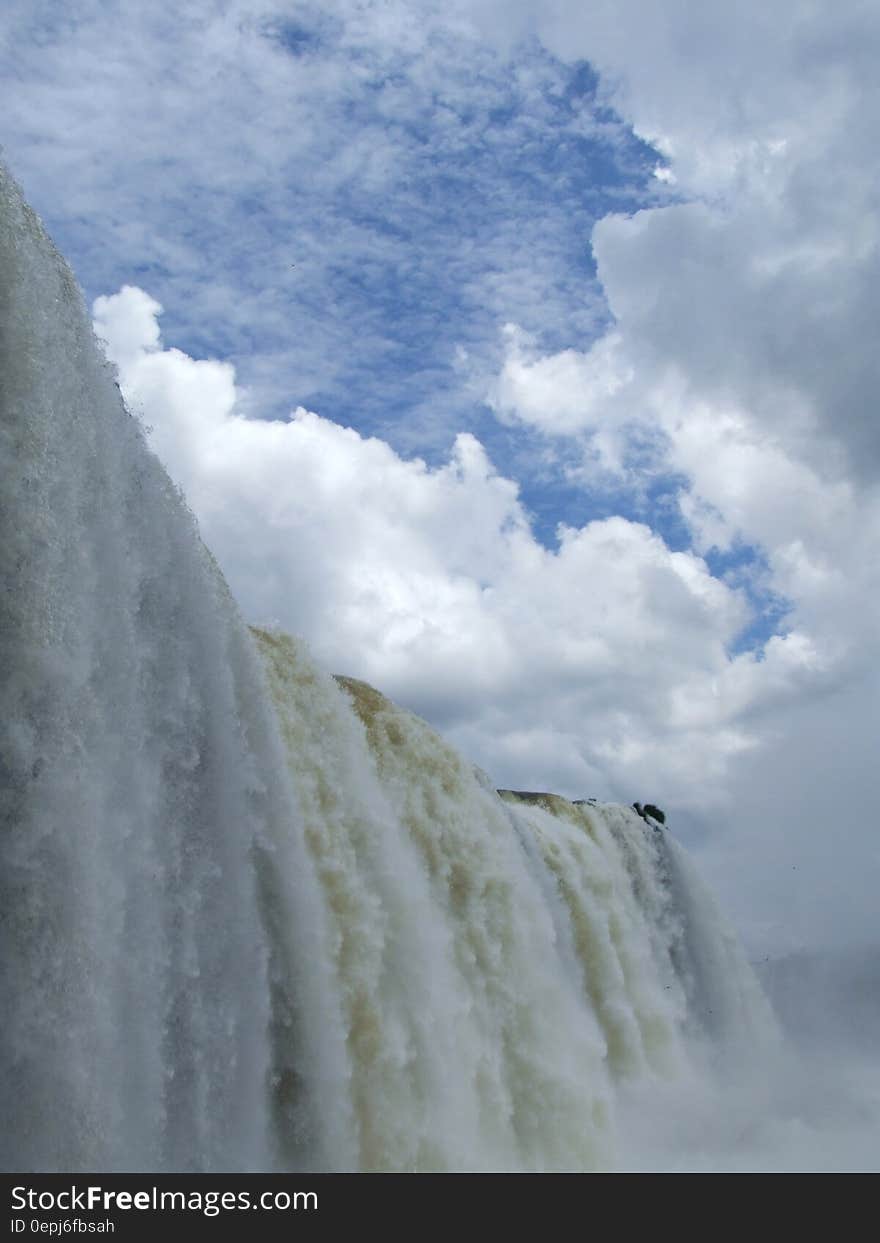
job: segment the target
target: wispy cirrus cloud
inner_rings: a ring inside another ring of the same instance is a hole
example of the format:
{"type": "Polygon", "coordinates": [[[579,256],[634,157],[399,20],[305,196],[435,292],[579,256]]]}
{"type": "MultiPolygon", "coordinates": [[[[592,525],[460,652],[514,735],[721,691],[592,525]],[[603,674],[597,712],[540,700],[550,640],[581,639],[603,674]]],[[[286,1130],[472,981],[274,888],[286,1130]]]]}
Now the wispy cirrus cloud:
{"type": "Polygon", "coordinates": [[[607,314],[594,275],[588,241],[591,225],[610,206],[629,207],[655,194],[652,154],[596,96],[596,78],[580,66],[564,66],[534,42],[504,55],[480,40],[463,11],[409,4],[292,6],[190,3],[167,10],[125,5],[44,3],[8,6],[3,22],[14,48],[15,85],[5,107],[7,156],[93,295],[132,280],[145,285],[168,307],[169,329],[184,349],[234,360],[256,412],[299,401],[383,435],[409,451],[445,453],[456,430],[481,418],[471,382],[495,368],[501,323],[513,319],[554,349],[595,333],[607,314]],[[464,352],[467,369],[452,365],[464,352]]]}

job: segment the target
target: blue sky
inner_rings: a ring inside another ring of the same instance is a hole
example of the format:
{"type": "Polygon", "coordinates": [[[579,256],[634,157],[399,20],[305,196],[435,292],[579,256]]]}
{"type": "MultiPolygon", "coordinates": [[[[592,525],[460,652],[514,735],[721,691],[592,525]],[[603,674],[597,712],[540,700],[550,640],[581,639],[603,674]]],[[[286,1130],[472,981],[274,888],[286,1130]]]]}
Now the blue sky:
{"type": "Polygon", "coordinates": [[[880,243],[875,184],[880,24],[875,5],[850,0],[825,12],[807,0],[697,7],[685,0],[329,0],[184,0],[173,9],[125,0],[10,0],[0,13],[3,155],[75,270],[130,405],[189,501],[247,617],[301,634],[325,666],[364,677],[425,716],[502,784],[666,804],[754,942],[808,943],[814,910],[844,938],[871,930],[880,854],[858,827],[872,812],[877,682],[880,440],[878,436],[880,243]],[[810,902],[789,890],[792,851],[812,886],[810,902]],[[827,878],[847,858],[847,900],[827,878]]]}
{"type": "MultiPolygon", "coordinates": [[[[674,508],[607,487],[590,494],[566,480],[564,451],[522,425],[512,434],[485,405],[487,380],[500,364],[503,324],[514,322],[544,351],[584,348],[610,321],[589,242],[592,225],[608,212],[631,212],[669,199],[669,189],[653,175],[661,159],[601,97],[598,77],[585,60],[566,65],[528,37],[507,56],[479,43],[472,33],[437,28],[417,54],[360,39],[324,9],[295,6],[297,17],[240,17],[229,46],[217,55],[219,85],[176,99],[183,114],[158,133],[155,118],[120,101],[126,87],[123,66],[104,68],[105,109],[123,113],[103,129],[79,96],[85,130],[75,166],[55,150],[73,194],[59,195],[54,180],[37,174],[29,191],[91,299],[128,283],[141,285],[164,305],[164,337],[191,356],[232,360],[256,417],[282,417],[298,403],[435,464],[446,456],[456,432],[471,429],[486,445],[498,469],[517,477],[541,540],[553,544],[558,520],[577,523],[606,512],[645,513],[681,545],[674,508]],[[235,62],[243,47],[275,76],[262,84],[235,62]],[[200,151],[178,146],[179,127],[197,126],[200,151]],[[271,117],[265,149],[251,131],[256,118],[271,117]],[[282,119],[289,108],[293,136],[282,119]]],[[[19,34],[31,91],[52,102],[37,65],[95,30],[90,5],[24,7],[19,34]]],[[[7,156],[24,174],[37,151],[63,145],[63,135],[42,133],[35,151],[31,113],[19,106],[19,131],[7,134],[7,156]]],[[[148,21],[154,39],[178,40],[174,18],[148,21]]],[[[161,67],[176,87],[186,70],[171,55],[161,67]]],[[[653,477],[649,493],[663,497],[663,481],[653,477]]]]}

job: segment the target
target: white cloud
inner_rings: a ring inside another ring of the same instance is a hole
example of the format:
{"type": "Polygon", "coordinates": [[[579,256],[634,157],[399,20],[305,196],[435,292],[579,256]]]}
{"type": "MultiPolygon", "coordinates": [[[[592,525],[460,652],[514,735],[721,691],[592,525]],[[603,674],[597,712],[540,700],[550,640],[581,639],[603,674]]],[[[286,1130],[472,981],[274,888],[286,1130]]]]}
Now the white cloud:
{"type": "MultiPolygon", "coordinates": [[[[514,416],[550,434],[570,434],[583,429],[598,431],[613,420],[615,406],[611,400],[633,381],[633,371],[620,355],[620,337],[613,331],[602,337],[584,354],[571,349],[547,356],[541,356],[530,338],[514,324],[505,326],[506,356],[502,370],[489,395],[491,404],[501,418],[514,416]]],[[[601,444],[607,466],[620,468],[619,456],[608,439],[601,444]]]]}
{"type": "Polygon", "coordinates": [[[247,616],[301,633],[328,667],[365,677],[437,722],[501,783],[524,785],[551,781],[573,795],[596,792],[625,797],[663,788],[692,809],[717,805],[728,760],[758,741],[748,717],[761,700],[821,683],[822,671],[808,642],[792,637],[769,647],[760,666],[747,654],[731,660],[727,648],[749,616],[740,593],[711,576],[699,555],[672,550],[646,526],[618,517],[560,530],[558,551],[549,551],[536,541],[513,482],[496,474],[481,444],[469,433],[458,436],[450,461],[435,469],[397,455],[389,446],[299,408],[288,422],[248,419],[239,414],[230,366],[156,346],[157,304],[140,290],[129,288],[96,303],[96,324],[117,360],[124,394],[152,429],[152,441],[183,489],[247,616]],[[143,348],[131,349],[139,332],[143,348]]]}
{"type": "MultiPolygon", "coordinates": [[[[505,8],[508,30],[517,19],[562,58],[587,57],[603,71],[608,97],[667,158],[680,202],[602,221],[593,230],[593,252],[615,322],[605,339],[558,353],[524,352],[514,332],[491,397],[502,417],[581,441],[587,482],[597,459],[632,486],[640,468],[631,451],[641,435],[652,436],[651,468],[682,476],[681,512],[702,552],[756,545],[767,559],[762,587],[788,600],[787,635],[772,638],[759,659],[746,655],[736,659],[717,692],[761,748],[746,747],[728,766],[725,799],[707,861],[740,916],[794,939],[877,934],[869,892],[880,880],[872,826],[873,762],[863,740],[875,734],[880,660],[880,439],[877,414],[880,373],[875,327],[880,309],[880,225],[871,175],[880,125],[880,97],[874,65],[880,45],[880,13],[858,0],[831,8],[800,0],[718,7],[673,0],[650,6],[627,0],[525,2],[505,8]],[[611,355],[623,385],[604,383],[601,365],[611,355]]],[[[682,682],[672,717],[713,728],[719,716],[713,688],[682,682]]],[[[489,38],[500,15],[496,4],[480,5],[489,38]]]]}

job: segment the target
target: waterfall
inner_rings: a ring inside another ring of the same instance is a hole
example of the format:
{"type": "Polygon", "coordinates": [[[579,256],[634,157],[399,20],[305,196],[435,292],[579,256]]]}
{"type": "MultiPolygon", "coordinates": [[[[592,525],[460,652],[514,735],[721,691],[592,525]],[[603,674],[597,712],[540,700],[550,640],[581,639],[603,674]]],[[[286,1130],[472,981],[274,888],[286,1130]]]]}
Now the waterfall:
{"type": "MultiPolygon", "coordinates": [[[[296,977],[321,915],[274,717],[252,642],[184,504],[123,406],[112,372],[101,356],[73,276],[5,173],[0,222],[2,509],[0,636],[2,667],[2,977],[3,1168],[266,1168],[276,1159],[266,1087],[289,1061],[301,1066],[306,1026],[323,1006],[317,958],[303,981],[296,977]],[[290,1049],[279,1062],[274,1049],[287,1041],[290,1049]]],[[[287,1130],[309,1147],[307,1085],[298,1081],[296,1113],[287,1130]]]]}
{"type": "Polygon", "coordinates": [[[501,791],[419,720],[364,684],[321,672],[301,644],[279,633],[248,630],[185,505],[128,412],[97,344],[74,277],[6,172],[0,169],[0,453],[3,468],[0,555],[0,831],[1,1168],[40,1170],[271,1170],[275,1169],[588,1170],[620,1162],[617,1098],[643,1081],[673,1082],[727,1046],[753,1049],[775,1038],[769,1011],[734,938],[680,847],[626,808],[501,791]]]}

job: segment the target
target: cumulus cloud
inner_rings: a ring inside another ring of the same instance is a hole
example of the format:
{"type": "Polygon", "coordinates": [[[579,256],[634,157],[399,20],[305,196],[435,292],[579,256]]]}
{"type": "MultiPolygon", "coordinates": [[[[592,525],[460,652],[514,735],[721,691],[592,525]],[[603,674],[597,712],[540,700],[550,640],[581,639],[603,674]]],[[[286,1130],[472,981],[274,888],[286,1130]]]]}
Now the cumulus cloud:
{"type": "Polygon", "coordinates": [[[760,665],[751,653],[728,654],[749,613],[743,594],[712,575],[698,554],[672,550],[649,527],[619,516],[561,529],[556,551],[537,542],[513,481],[498,474],[476,437],[460,434],[448,462],[432,469],[419,459],[404,459],[385,444],[299,407],[286,422],[244,418],[230,365],[195,359],[158,343],[157,302],[130,286],[95,303],[95,324],[117,366],[125,396],[150,427],[152,443],[186,493],[242,607],[254,622],[275,622],[303,636],[327,667],[366,678],[439,724],[504,785],[554,784],[566,793],[635,797],[646,787],[670,790],[683,805],[701,809],[717,803],[728,759],[757,744],[748,716],[762,698],[784,696],[823,676],[810,642],[793,635],[768,646],[760,665]]]}
{"type": "MultiPolygon", "coordinates": [[[[776,634],[727,684],[753,726],[760,715],[763,741],[728,766],[728,806],[706,862],[746,923],[746,912],[794,938],[876,934],[869,894],[880,878],[871,829],[873,766],[863,742],[876,728],[880,579],[880,437],[877,417],[880,365],[874,330],[880,308],[880,228],[870,174],[880,118],[880,97],[872,64],[880,43],[876,6],[855,1],[831,9],[796,0],[773,5],[696,6],[677,0],[647,7],[627,0],[522,2],[504,11],[563,58],[586,56],[601,69],[608,98],[665,157],[678,199],[629,216],[609,214],[591,233],[598,272],[615,320],[605,337],[557,353],[525,348],[515,328],[506,337],[506,359],[488,395],[500,417],[579,444],[588,483],[599,469],[615,472],[632,487],[645,469],[680,478],[679,507],[695,549],[723,561],[755,551],[754,585],[786,605],[786,633],[776,634]],[[647,464],[638,455],[646,435],[653,450],[647,464]]],[[[688,687],[679,709],[698,718],[706,707],[701,687],[688,687]]],[[[498,21],[498,6],[480,5],[488,37],[498,21]]]]}
{"type": "Polygon", "coordinates": [[[600,338],[585,352],[569,349],[550,355],[542,355],[536,348],[534,340],[515,324],[507,324],[504,330],[506,349],[503,367],[489,394],[489,401],[500,417],[526,422],[551,435],[571,434],[584,430],[595,433],[605,465],[618,471],[621,467],[619,448],[612,437],[601,435],[614,427],[615,397],[633,381],[633,371],[621,353],[620,335],[613,331],[600,338]]]}

